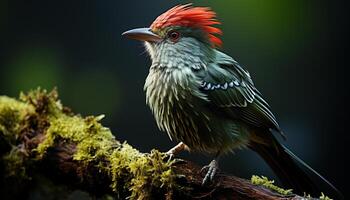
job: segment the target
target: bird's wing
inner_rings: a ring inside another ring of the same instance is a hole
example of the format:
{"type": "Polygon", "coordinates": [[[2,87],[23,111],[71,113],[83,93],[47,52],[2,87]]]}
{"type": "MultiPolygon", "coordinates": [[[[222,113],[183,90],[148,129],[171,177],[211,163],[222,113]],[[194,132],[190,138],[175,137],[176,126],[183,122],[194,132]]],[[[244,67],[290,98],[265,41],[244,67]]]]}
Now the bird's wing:
{"type": "Polygon", "coordinates": [[[208,66],[200,88],[207,96],[212,105],[232,116],[234,116],[248,123],[258,127],[262,127],[271,128],[280,131],[280,129],[275,117],[271,111],[269,105],[263,98],[260,92],[255,87],[249,73],[242,68],[236,61],[224,53],[217,51],[216,61],[210,64],[213,66],[208,66]]]}

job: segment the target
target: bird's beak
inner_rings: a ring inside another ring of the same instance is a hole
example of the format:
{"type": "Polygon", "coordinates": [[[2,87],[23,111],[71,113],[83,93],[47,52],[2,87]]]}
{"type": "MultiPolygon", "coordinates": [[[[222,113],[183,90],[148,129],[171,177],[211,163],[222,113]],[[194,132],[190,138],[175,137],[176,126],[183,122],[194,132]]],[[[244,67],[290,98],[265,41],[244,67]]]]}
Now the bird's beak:
{"type": "Polygon", "coordinates": [[[136,28],[122,33],[122,35],[128,37],[128,38],[142,41],[157,42],[163,41],[161,40],[163,39],[156,34],[151,31],[150,28],[136,28]]]}

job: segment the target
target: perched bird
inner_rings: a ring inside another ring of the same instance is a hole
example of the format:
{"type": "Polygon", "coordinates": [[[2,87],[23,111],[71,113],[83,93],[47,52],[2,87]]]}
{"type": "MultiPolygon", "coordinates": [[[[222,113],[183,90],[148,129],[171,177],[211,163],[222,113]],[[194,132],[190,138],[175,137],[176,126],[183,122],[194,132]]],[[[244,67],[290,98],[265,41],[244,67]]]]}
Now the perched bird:
{"type": "Polygon", "coordinates": [[[139,28],[124,32],[123,35],[133,39],[144,41],[152,62],[144,87],[146,94],[146,101],[153,113],[158,126],[163,131],[167,132],[171,140],[181,142],[167,153],[174,154],[186,148],[197,151],[216,155],[207,167],[208,170],[203,180],[203,184],[213,181],[218,168],[218,160],[221,155],[239,148],[248,147],[258,153],[271,167],[281,180],[284,186],[300,194],[307,193],[318,195],[322,192],[338,195],[337,190],[326,180],[292,153],[278,141],[271,131],[276,131],[284,137],[277,121],[268,104],[254,85],[249,73],[231,57],[218,50],[222,43],[218,36],[223,32],[218,28],[213,26],[221,23],[216,19],[216,13],[207,7],[194,7],[190,4],[177,5],[156,18],[149,28],[139,28]]]}

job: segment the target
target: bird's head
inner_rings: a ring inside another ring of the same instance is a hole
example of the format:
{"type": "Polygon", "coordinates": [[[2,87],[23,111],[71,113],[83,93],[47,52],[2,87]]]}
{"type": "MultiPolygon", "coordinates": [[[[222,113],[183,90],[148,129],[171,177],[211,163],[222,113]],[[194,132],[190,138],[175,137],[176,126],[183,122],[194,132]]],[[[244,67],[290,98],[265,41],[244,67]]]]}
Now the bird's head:
{"type": "Polygon", "coordinates": [[[166,65],[169,67],[178,66],[179,62],[186,60],[199,60],[204,61],[209,59],[212,57],[213,51],[216,47],[220,47],[222,43],[220,39],[215,35],[222,34],[221,29],[212,26],[220,23],[216,18],[216,13],[207,7],[192,7],[190,3],[185,5],[178,5],[170,9],[156,18],[149,28],[139,28],[130,30],[123,33],[123,35],[135,40],[145,41],[147,51],[149,52],[153,62],[155,62],[166,65]]]}

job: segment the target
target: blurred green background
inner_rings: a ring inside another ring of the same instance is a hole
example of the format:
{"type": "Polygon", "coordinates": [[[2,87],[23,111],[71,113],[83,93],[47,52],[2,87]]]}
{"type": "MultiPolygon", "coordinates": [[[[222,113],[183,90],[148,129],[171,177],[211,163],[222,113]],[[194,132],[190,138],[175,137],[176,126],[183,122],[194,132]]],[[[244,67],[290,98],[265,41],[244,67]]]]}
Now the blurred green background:
{"type": "MultiPolygon", "coordinates": [[[[142,151],[148,151],[154,147],[164,151],[175,144],[168,139],[167,135],[157,129],[152,115],[145,103],[143,86],[150,62],[141,43],[121,38],[121,32],[132,28],[149,26],[158,15],[178,3],[186,3],[190,1],[164,1],[160,0],[144,1],[129,0],[125,1],[108,0],[104,1],[77,0],[73,1],[36,1],[0,0],[0,95],[18,96],[19,92],[39,87],[50,89],[57,86],[63,103],[78,113],[85,115],[105,114],[104,124],[112,129],[118,139],[125,140],[142,151]]],[[[222,37],[224,44],[222,50],[233,57],[251,72],[256,85],[268,100],[288,139],[285,143],[289,148],[345,192],[345,160],[349,157],[344,145],[349,141],[345,131],[345,124],[348,119],[345,115],[345,97],[349,89],[345,81],[345,67],[348,63],[345,53],[345,47],[349,37],[349,18],[346,14],[346,5],[342,1],[260,0],[213,0],[193,1],[194,5],[208,6],[217,12],[218,18],[222,23],[221,27],[224,33],[222,37]]],[[[248,179],[252,174],[261,174],[274,178],[272,172],[259,157],[247,149],[225,157],[221,163],[222,170],[248,179]]],[[[205,164],[211,159],[196,153],[182,153],[182,157],[191,159],[201,164],[205,164]]]]}

